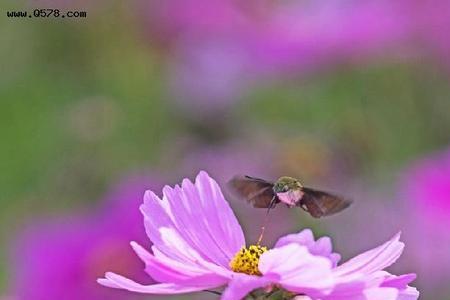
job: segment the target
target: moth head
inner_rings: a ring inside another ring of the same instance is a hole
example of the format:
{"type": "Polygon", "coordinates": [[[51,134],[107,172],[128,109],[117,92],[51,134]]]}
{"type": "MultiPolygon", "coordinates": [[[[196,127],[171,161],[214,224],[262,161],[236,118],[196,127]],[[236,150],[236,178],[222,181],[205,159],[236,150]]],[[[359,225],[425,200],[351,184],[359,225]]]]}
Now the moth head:
{"type": "Polygon", "coordinates": [[[284,177],[281,177],[274,183],[273,190],[276,193],[282,193],[287,192],[291,190],[296,190],[302,188],[302,184],[296,179],[291,177],[286,176],[282,176],[284,177]]]}

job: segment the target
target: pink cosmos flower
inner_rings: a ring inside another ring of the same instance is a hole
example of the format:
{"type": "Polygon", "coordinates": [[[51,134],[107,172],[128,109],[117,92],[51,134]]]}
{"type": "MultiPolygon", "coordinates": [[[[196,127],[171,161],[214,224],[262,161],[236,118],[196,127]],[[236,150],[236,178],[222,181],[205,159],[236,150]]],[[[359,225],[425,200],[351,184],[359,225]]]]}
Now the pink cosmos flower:
{"type": "Polygon", "coordinates": [[[410,167],[405,170],[400,185],[401,198],[405,199],[404,206],[408,208],[404,221],[408,223],[405,237],[412,249],[406,254],[410,261],[414,261],[415,266],[423,276],[421,278],[421,288],[429,295],[433,295],[435,299],[448,298],[450,290],[447,283],[450,279],[449,269],[450,263],[448,256],[450,252],[450,236],[447,231],[450,226],[450,147],[442,151],[430,155],[412,163],[410,167]],[[434,281],[433,278],[440,278],[434,281]]]}
{"type": "Polygon", "coordinates": [[[403,194],[413,208],[420,212],[421,220],[431,223],[430,225],[441,226],[441,225],[450,226],[450,221],[448,217],[450,210],[450,148],[441,152],[422,159],[413,163],[406,171],[402,180],[402,186],[403,194]]]}
{"type": "Polygon", "coordinates": [[[402,252],[404,244],[399,241],[399,233],[381,246],[361,254],[337,267],[340,256],[332,251],[331,241],[327,236],[316,240],[309,229],[280,238],[272,250],[260,245],[251,245],[247,247],[243,232],[233,212],[224,198],[219,186],[206,172],[201,171],[194,182],[184,179],[181,186],[164,187],[162,199],[150,191],[146,191],[141,209],[143,214],[146,231],[153,244],[151,253],[135,242],[130,244],[146,266],[146,271],[158,284],[142,285],[115,273],[106,273],[104,278],[97,281],[104,286],[151,294],[176,294],[203,291],[226,286],[221,299],[241,299],[256,289],[263,289],[268,292],[279,289],[284,289],[295,295],[303,295],[315,299],[384,299],[418,299],[418,290],[406,285],[415,278],[414,274],[396,276],[382,270],[396,261],[402,252]]]}
{"type": "Polygon", "coordinates": [[[157,189],[161,186],[157,178],[137,175],[130,177],[116,185],[108,194],[97,209],[93,209],[90,213],[67,215],[61,218],[50,221],[35,222],[21,234],[14,244],[12,261],[11,294],[17,300],[102,300],[106,299],[114,300],[137,299],[123,291],[114,291],[101,288],[94,281],[107,270],[112,268],[119,272],[125,272],[129,275],[151,282],[140,267],[139,261],[125,245],[131,239],[145,241],[145,232],[139,221],[139,213],[133,208],[140,203],[142,194],[149,185],[157,189]]]}

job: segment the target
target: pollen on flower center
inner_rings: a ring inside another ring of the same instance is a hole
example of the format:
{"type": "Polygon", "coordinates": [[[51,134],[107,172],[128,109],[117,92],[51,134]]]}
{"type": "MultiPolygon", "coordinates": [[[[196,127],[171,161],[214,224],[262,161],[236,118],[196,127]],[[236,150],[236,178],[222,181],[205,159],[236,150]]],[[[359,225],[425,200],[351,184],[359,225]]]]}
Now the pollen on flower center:
{"type": "Polygon", "coordinates": [[[247,248],[245,246],[241,248],[230,262],[230,266],[231,270],[235,272],[248,274],[251,275],[261,275],[258,268],[259,259],[262,254],[267,251],[267,247],[262,247],[258,245],[252,245],[247,248]]]}

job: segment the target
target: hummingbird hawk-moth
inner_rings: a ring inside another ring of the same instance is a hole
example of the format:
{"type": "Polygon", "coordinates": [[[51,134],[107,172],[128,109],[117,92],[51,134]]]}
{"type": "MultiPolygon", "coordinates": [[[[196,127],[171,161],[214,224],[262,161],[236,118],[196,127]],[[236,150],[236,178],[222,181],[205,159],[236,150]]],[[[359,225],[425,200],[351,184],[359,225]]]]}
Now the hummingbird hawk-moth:
{"type": "Polygon", "coordinates": [[[290,207],[298,206],[310,214],[313,218],[319,218],[323,216],[328,216],[339,212],[351,205],[352,201],[330,193],[303,186],[298,179],[286,176],[280,177],[277,181],[273,182],[267,181],[263,179],[246,176],[235,176],[229,181],[229,185],[232,191],[240,198],[244,199],[257,208],[266,208],[270,209],[279,203],[284,203],[290,207]]]}

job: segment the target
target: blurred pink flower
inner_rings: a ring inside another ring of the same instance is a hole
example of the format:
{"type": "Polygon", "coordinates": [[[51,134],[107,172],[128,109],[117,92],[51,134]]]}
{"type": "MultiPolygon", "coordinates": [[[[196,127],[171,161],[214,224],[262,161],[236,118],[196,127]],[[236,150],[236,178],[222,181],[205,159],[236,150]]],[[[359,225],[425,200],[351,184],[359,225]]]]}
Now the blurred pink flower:
{"type": "Polygon", "coordinates": [[[401,183],[400,189],[404,204],[408,211],[407,217],[405,221],[409,223],[405,232],[405,237],[411,248],[407,254],[410,261],[413,261],[421,275],[422,288],[430,295],[443,295],[448,296],[450,290],[447,283],[450,279],[448,271],[450,267],[450,261],[448,257],[450,252],[450,236],[448,232],[450,225],[450,148],[439,153],[431,155],[412,164],[404,173],[401,183]],[[431,278],[439,278],[438,282],[431,278]]]}
{"type": "Polygon", "coordinates": [[[403,180],[403,186],[402,188],[405,198],[411,206],[420,212],[421,217],[419,221],[424,221],[433,225],[446,224],[450,227],[450,221],[449,217],[450,209],[450,149],[442,152],[425,158],[414,163],[405,173],[403,180]]]}
{"type": "Polygon", "coordinates": [[[438,66],[442,62],[447,65],[447,68],[450,67],[450,40],[447,33],[450,29],[450,2],[445,0],[425,1],[415,0],[417,1],[403,1],[404,13],[409,14],[409,17],[412,21],[413,27],[413,33],[416,39],[417,47],[425,51],[426,53],[431,54],[438,58],[438,66]]]}
{"type": "Polygon", "coordinates": [[[137,176],[128,179],[122,182],[111,191],[99,208],[90,213],[66,216],[57,220],[36,222],[24,232],[15,243],[12,266],[13,270],[11,294],[18,300],[77,300],[130,299],[130,294],[104,289],[95,284],[95,280],[108,269],[112,269],[146,280],[138,261],[123,244],[132,239],[144,241],[145,232],[142,228],[137,207],[141,200],[146,187],[151,186],[156,189],[160,186],[155,179],[137,176]]]}
{"type": "Polygon", "coordinates": [[[340,255],[333,253],[330,239],[325,237],[315,241],[310,230],[282,237],[271,250],[256,244],[246,248],[244,235],[236,217],[223,196],[218,184],[205,172],[200,172],[194,184],[185,178],[181,186],[164,187],[162,200],[151,191],[146,192],[141,210],[143,214],[146,231],[153,244],[152,254],[135,242],[130,244],[146,265],[146,272],[160,284],[142,285],[115,273],[109,272],[98,282],[108,287],[119,288],[141,293],[158,294],[175,294],[202,291],[228,285],[222,295],[221,299],[240,299],[255,289],[276,285],[294,293],[307,295],[314,299],[413,299],[418,299],[418,291],[406,285],[416,277],[413,273],[396,277],[382,270],[396,261],[402,252],[404,244],[399,241],[399,233],[384,244],[360,255],[339,266],[335,266],[340,255]]]}
{"type": "Polygon", "coordinates": [[[280,75],[302,74],[326,65],[386,54],[391,55],[394,47],[401,45],[409,36],[411,25],[405,14],[400,13],[403,7],[390,1],[302,1],[274,2],[270,1],[194,0],[183,1],[177,0],[146,1],[143,8],[153,41],[163,40],[169,47],[168,52],[170,56],[169,84],[173,99],[179,103],[183,109],[195,115],[213,113],[219,114],[241,98],[248,89],[261,81],[279,79],[280,75]],[[193,101],[200,105],[192,105],[193,101]]]}
{"type": "Polygon", "coordinates": [[[279,80],[346,63],[351,63],[383,58],[395,61],[416,58],[420,62],[431,53],[450,65],[450,43],[446,34],[450,28],[450,5],[448,1],[397,1],[379,0],[357,1],[286,1],[282,2],[264,1],[204,0],[175,0],[157,1],[144,1],[140,9],[144,17],[153,45],[163,41],[166,47],[164,53],[169,53],[169,91],[182,109],[193,116],[214,114],[220,116],[245,96],[247,91],[270,80],[279,80]]]}
{"type": "Polygon", "coordinates": [[[169,64],[169,76],[168,87],[172,98],[180,108],[192,115],[208,116],[208,114],[214,114],[216,117],[219,113],[223,113],[228,109],[236,102],[241,99],[243,90],[255,79],[248,67],[249,59],[247,51],[241,45],[226,39],[195,39],[192,37],[188,41],[179,43],[169,64]]]}

